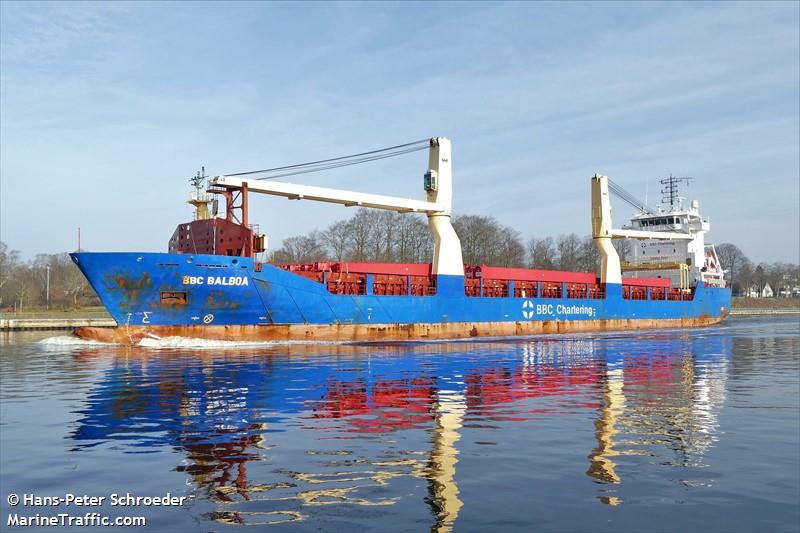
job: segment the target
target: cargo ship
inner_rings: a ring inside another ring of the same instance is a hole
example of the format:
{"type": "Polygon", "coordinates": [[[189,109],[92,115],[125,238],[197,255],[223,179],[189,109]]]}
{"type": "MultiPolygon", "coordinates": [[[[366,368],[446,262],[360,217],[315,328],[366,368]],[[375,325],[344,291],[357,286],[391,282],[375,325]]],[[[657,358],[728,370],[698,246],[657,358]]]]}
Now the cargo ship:
{"type": "MultiPolygon", "coordinates": [[[[114,328],[78,328],[77,336],[98,341],[137,344],[144,338],[182,337],[242,341],[386,341],[459,338],[712,325],[724,320],[730,306],[731,292],[713,246],[704,242],[711,222],[700,214],[697,200],[687,206],[677,190],[682,177],[662,179],[664,196],[658,208],[648,208],[602,174],[591,177],[591,234],[601,257],[599,274],[463,264],[460,240],[452,225],[453,176],[450,139],[439,136],[423,141],[430,154],[423,182],[425,201],[253,178],[250,173],[217,176],[204,185],[204,176],[198,173],[189,202],[195,209],[194,220],[178,225],[170,239],[168,253],[73,253],[72,257],[118,325],[114,328]],[[248,197],[255,193],[407,213],[421,213],[427,217],[434,244],[431,264],[367,263],[323,261],[306,264],[274,264],[263,260],[267,240],[249,220],[248,197]],[[613,229],[611,214],[612,192],[638,210],[627,227],[613,229]],[[634,243],[631,255],[623,262],[611,241],[615,239],[629,239],[634,243]],[[220,201],[224,202],[224,215],[217,214],[220,201]]],[[[381,158],[380,150],[358,155],[357,161],[381,158]]],[[[319,162],[280,169],[319,169],[319,162]]],[[[345,158],[323,160],[339,167],[345,158]]]]}

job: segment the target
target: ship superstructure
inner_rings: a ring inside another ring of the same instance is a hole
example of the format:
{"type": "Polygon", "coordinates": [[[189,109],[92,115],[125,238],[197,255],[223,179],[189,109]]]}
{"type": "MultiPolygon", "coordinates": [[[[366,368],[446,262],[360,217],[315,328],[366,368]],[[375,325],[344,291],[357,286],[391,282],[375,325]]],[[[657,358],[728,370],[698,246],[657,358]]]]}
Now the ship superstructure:
{"type": "MultiPolygon", "coordinates": [[[[641,209],[629,228],[613,229],[610,192],[620,194],[621,188],[600,174],[592,177],[592,234],[602,257],[600,272],[569,272],[463,264],[460,241],[451,223],[453,192],[451,141],[441,137],[388,149],[392,154],[429,149],[428,169],[423,176],[424,201],[259,179],[250,173],[216,176],[202,192],[203,172],[193,178],[195,191],[189,201],[195,208],[195,220],[178,226],[169,242],[169,253],[79,253],[72,256],[120,326],[115,331],[80,330],[81,336],[132,343],[148,335],[165,336],[178,335],[247,340],[277,339],[381,340],[529,334],[574,331],[705,325],[721,321],[731,303],[714,251],[703,242],[710,223],[700,216],[696,202],[688,210],[679,202],[656,212],[641,209]],[[294,200],[307,200],[427,215],[435,250],[430,264],[366,263],[320,261],[306,264],[276,265],[261,260],[267,238],[249,223],[248,194],[268,194],[294,200]],[[628,261],[621,262],[612,239],[634,239],[636,251],[628,261]],[[218,199],[225,201],[225,214],[218,217],[218,199]]],[[[355,155],[358,162],[385,157],[380,150],[355,155]]],[[[314,171],[324,162],[342,167],[344,157],[309,164],[314,171]]],[[[308,172],[302,164],[276,169],[308,172]]]]}
{"type": "Polygon", "coordinates": [[[705,243],[705,235],[710,229],[710,220],[700,214],[699,201],[694,200],[686,207],[686,198],[678,195],[680,183],[689,183],[691,178],[670,176],[661,180],[663,198],[656,210],[645,209],[634,215],[626,229],[686,234],[686,238],[680,238],[661,240],[640,240],[631,247],[631,256],[622,264],[623,271],[630,273],[633,278],[642,275],[668,278],[673,285],[689,288],[690,283],[700,279],[707,286],[725,287],[724,273],[713,245],[705,243]]]}

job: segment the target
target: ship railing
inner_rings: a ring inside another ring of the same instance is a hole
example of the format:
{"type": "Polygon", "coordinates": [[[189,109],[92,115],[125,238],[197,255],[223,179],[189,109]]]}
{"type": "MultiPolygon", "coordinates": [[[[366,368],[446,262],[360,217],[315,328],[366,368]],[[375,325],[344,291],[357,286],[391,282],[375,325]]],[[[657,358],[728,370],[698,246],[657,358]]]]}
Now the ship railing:
{"type": "Polygon", "coordinates": [[[189,195],[188,202],[194,202],[209,203],[214,200],[214,195],[209,193],[201,192],[194,192],[189,195]]]}
{"type": "Polygon", "coordinates": [[[305,278],[325,285],[326,290],[331,294],[342,295],[414,296],[431,296],[436,294],[436,287],[435,276],[411,275],[353,273],[342,269],[342,264],[333,262],[316,262],[314,263],[278,265],[282,269],[305,278]]]}
{"type": "MultiPolygon", "coordinates": [[[[604,284],[598,283],[594,284],[567,282],[537,282],[513,280],[501,280],[474,278],[465,278],[465,295],[471,297],[496,297],[531,298],[604,299],[606,295],[606,288],[604,284]]],[[[622,295],[624,300],[649,301],[685,301],[693,299],[694,290],[684,289],[678,287],[670,288],[661,283],[651,285],[644,281],[622,285],[622,295]]]]}
{"type": "MultiPolygon", "coordinates": [[[[366,274],[335,273],[327,276],[326,285],[328,292],[339,295],[362,295],[366,294],[366,274]]],[[[326,273],[319,273],[324,276],[326,273]]]]}
{"type": "Polygon", "coordinates": [[[502,280],[479,278],[465,278],[465,295],[471,297],[486,297],[543,298],[598,299],[604,299],[606,294],[605,285],[598,283],[593,284],[569,282],[541,282],[526,280],[502,280]]]}
{"type": "MultiPolygon", "coordinates": [[[[310,280],[323,284],[329,293],[339,295],[414,296],[430,296],[436,294],[435,276],[422,276],[390,274],[367,274],[362,271],[357,273],[343,271],[342,264],[331,262],[316,262],[304,264],[282,265],[281,268],[310,280]]],[[[606,284],[569,281],[543,281],[496,279],[476,277],[464,277],[465,295],[469,297],[502,298],[606,299],[606,284]]],[[[694,289],[670,288],[666,279],[623,279],[622,296],[624,300],[647,301],[685,301],[694,299],[694,289]]]]}
{"type": "Polygon", "coordinates": [[[513,282],[514,290],[514,298],[533,298],[537,297],[538,293],[538,284],[534,281],[516,280],[513,282]]]}
{"type": "Polygon", "coordinates": [[[689,301],[693,300],[695,291],[694,288],[690,289],[683,289],[676,287],[671,287],[639,285],[623,285],[622,289],[623,299],[629,300],[652,301],[689,301]]]}

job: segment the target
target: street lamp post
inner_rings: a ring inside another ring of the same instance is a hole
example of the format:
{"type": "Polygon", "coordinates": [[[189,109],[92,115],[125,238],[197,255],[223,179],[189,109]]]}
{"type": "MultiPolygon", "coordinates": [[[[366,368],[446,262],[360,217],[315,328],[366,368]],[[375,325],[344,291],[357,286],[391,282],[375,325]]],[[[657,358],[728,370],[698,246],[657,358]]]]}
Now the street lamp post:
{"type": "Polygon", "coordinates": [[[50,272],[51,266],[47,264],[46,269],[46,309],[49,310],[50,288],[50,272]]]}

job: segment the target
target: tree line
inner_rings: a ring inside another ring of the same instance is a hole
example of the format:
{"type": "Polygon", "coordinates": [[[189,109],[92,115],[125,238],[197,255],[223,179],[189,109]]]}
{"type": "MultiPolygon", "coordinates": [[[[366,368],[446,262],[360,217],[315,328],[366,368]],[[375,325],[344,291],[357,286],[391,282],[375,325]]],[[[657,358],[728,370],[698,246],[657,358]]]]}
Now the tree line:
{"type": "MultiPolygon", "coordinates": [[[[273,252],[270,260],[275,264],[306,263],[323,260],[362,262],[367,261],[421,263],[430,262],[433,253],[431,234],[426,220],[423,216],[365,209],[361,208],[350,219],[335,222],[325,229],[285,239],[281,247],[273,252]]],[[[458,215],[453,217],[453,226],[461,242],[464,263],[475,265],[485,264],[496,266],[597,272],[601,258],[590,235],[581,237],[574,233],[552,237],[530,238],[526,243],[517,230],[501,224],[493,217],[474,215],[458,215]]],[[[624,260],[630,248],[626,241],[614,243],[624,260]]]]}
{"type": "Polygon", "coordinates": [[[747,257],[736,245],[729,243],[723,243],[715,247],[721,264],[726,273],[726,279],[731,281],[733,295],[745,295],[752,289],[760,292],[768,284],[776,297],[789,294],[800,285],[800,265],[780,262],[772,263],[761,262],[756,264],[747,257]]]}
{"type": "Polygon", "coordinates": [[[51,254],[39,254],[31,261],[21,261],[19,251],[11,250],[0,240],[0,310],[15,310],[19,311],[31,308],[69,309],[89,305],[100,305],[99,300],[84,277],[67,253],[51,254]]]}

